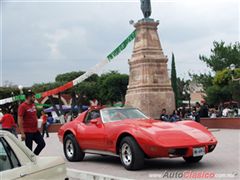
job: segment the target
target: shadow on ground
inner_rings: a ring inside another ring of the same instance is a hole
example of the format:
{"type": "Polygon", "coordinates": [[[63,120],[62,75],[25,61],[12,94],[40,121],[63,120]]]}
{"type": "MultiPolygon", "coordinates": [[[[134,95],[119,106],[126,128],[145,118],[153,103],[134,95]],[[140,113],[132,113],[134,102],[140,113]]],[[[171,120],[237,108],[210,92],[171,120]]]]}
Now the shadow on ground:
{"type": "MultiPolygon", "coordinates": [[[[205,168],[210,168],[213,166],[215,166],[214,163],[207,162],[203,161],[205,160],[205,156],[199,163],[190,163],[192,164],[186,163],[181,157],[179,158],[173,158],[175,159],[166,158],[146,159],[144,169],[147,170],[168,170],[170,169],[174,171],[175,170],[180,170],[178,171],[185,170],[198,170],[202,168],[207,169],[205,168]]],[[[121,158],[109,156],[93,155],[87,155],[84,159],[82,163],[86,163],[105,164],[117,166],[122,166],[120,159],[121,158]]]]}

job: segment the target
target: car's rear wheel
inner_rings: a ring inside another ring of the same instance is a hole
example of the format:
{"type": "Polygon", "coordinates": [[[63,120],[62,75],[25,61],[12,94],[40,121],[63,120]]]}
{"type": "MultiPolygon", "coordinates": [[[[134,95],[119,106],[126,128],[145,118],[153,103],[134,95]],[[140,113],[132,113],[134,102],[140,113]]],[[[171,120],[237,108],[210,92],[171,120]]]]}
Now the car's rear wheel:
{"type": "Polygon", "coordinates": [[[64,139],[63,148],[64,148],[64,152],[65,156],[67,159],[68,160],[72,162],[78,161],[82,161],[84,158],[85,154],[81,149],[79,145],[76,140],[72,134],[68,134],[64,139]]]}
{"type": "Polygon", "coordinates": [[[195,157],[191,156],[192,157],[183,157],[184,160],[188,163],[195,163],[199,162],[202,158],[204,156],[199,156],[195,157]]]}
{"type": "Polygon", "coordinates": [[[134,138],[128,136],[128,137],[123,138],[120,144],[119,149],[119,155],[122,163],[124,167],[128,170],[137,170],[143,168],[144,164],[144,154],[143,152],[134,138]]]}

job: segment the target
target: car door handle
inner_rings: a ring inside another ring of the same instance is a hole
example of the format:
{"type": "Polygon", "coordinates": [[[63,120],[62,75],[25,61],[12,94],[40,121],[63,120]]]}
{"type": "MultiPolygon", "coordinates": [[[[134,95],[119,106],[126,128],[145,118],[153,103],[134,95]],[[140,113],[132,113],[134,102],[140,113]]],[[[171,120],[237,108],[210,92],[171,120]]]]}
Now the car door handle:
{"type": "Polygon", "coordinates": [[[27,173],[22,173],[21,172],[20,177],[24,177],[28,175],[27,173]]]}

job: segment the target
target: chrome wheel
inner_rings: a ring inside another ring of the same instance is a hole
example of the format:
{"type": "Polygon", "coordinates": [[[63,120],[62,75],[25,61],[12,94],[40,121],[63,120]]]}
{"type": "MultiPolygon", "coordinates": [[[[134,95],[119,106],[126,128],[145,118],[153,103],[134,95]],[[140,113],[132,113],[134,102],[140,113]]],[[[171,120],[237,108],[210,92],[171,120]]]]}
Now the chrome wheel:
{"type": "Polygon", "coordinates": [[[72,141],[71,141],[69,138],[66,142],[65,148],[67,156],[70,158],[72,158],[74,154],[74,149],[72,141]]]}
{"type": "Polygon", "coordinates": [[[81,149],[78,143],[73,135],[74,134],[67,134],[64,138],[63,147],[64,153],[67,160],[71,162],[82,161],[84,158],[85,154],[81,149]]]}
{"type": "Polygon", "coordinates": [[[128,166],[129,165],[131,164],[132,160],[132,153],[130,147],[127,143],[125,143],[122,145],[121,152],[121,158],[124,164],[128,166]]]}

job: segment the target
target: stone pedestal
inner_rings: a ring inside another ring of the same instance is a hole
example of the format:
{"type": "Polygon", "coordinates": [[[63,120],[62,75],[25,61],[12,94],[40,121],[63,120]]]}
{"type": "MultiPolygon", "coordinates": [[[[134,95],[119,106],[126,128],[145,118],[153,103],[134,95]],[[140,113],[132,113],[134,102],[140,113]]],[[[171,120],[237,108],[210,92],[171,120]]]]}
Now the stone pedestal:
{"type": "Polygon", "coordinates": [[[168,113],[172,113],[175,108],[175,102],[174,95],[169,77],[168,78],[167,63],[168,59],[164,54],[161,46],[157,31],[157,26],[160,24],[152,19],[143,19],[138,22],[134,25],[136,29],[136,35],[133,52],[131,59],[129,60],[130,70],[129,84],[126,96],[126,100],[125,104],[128,106],[136,107],[143,111],[147,116],[154,118],[159,118],[162,110],[164,107],[168,113]]]}

